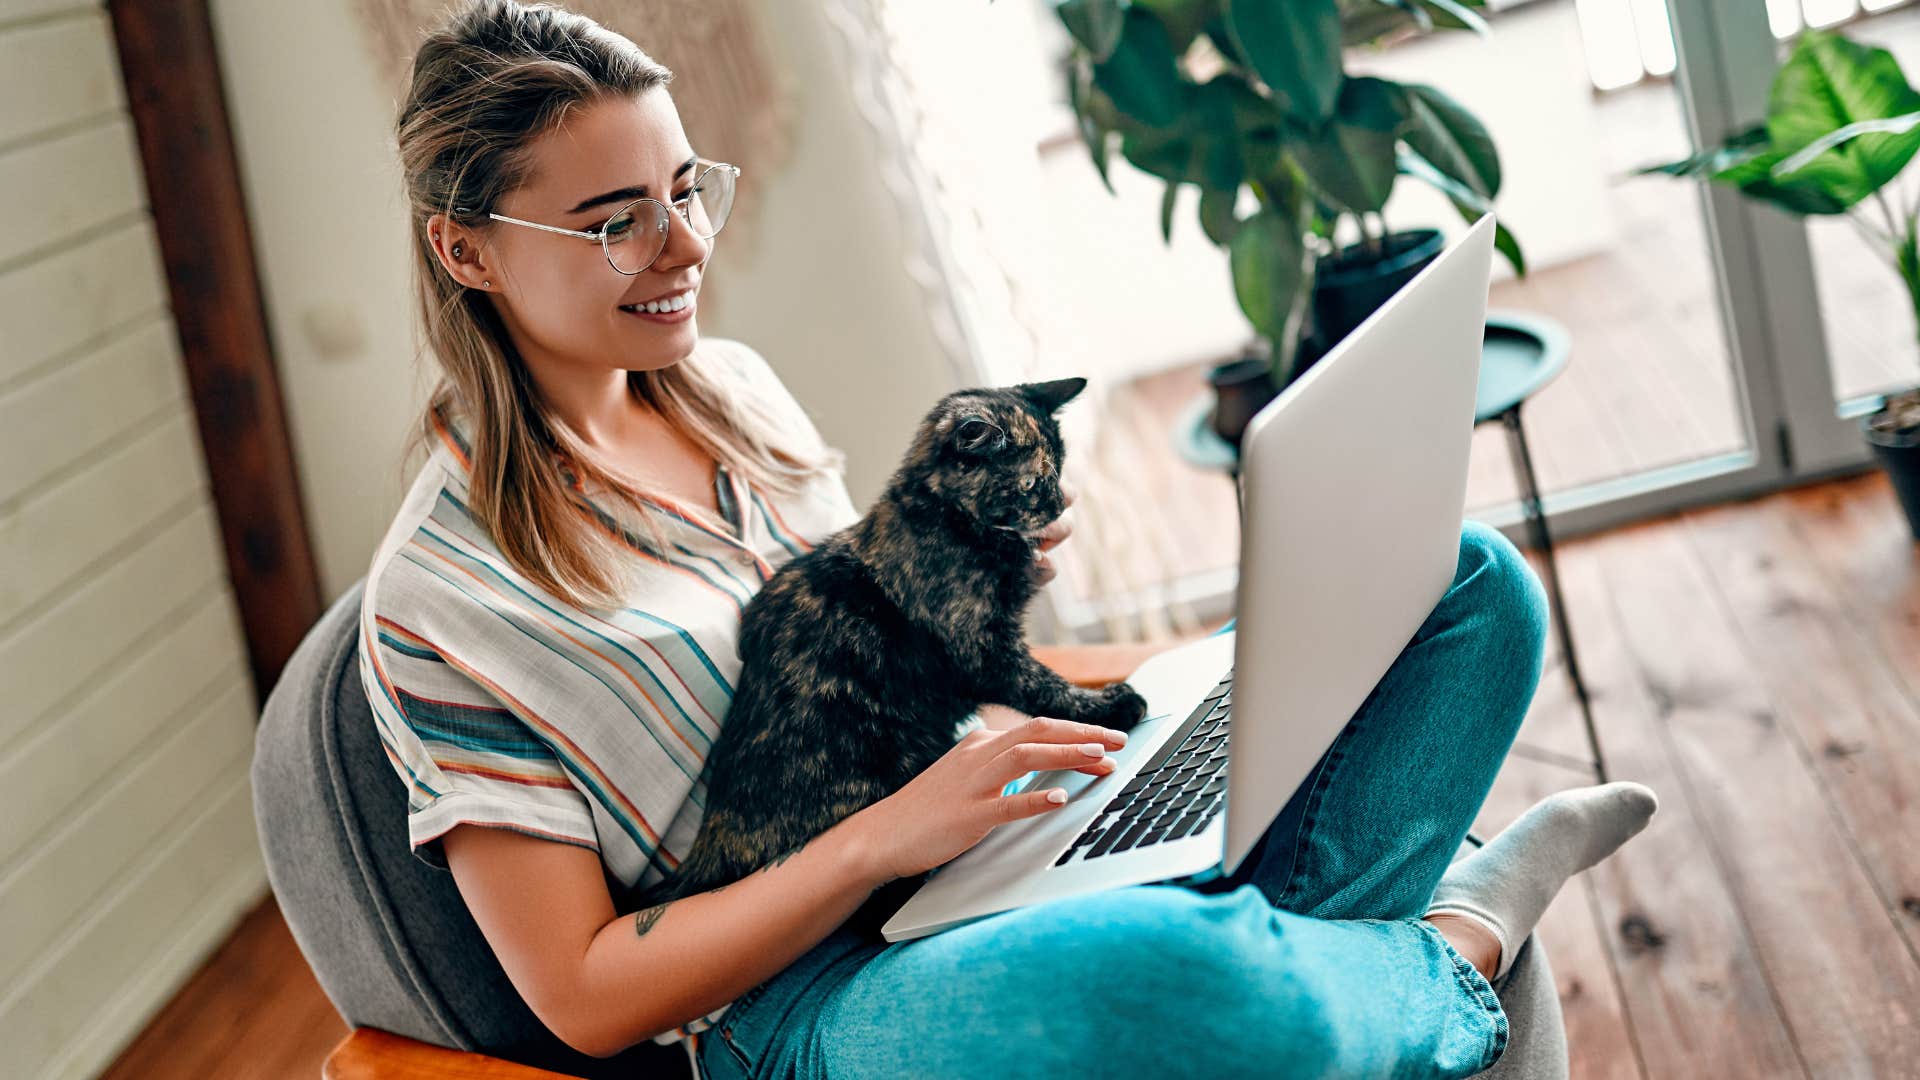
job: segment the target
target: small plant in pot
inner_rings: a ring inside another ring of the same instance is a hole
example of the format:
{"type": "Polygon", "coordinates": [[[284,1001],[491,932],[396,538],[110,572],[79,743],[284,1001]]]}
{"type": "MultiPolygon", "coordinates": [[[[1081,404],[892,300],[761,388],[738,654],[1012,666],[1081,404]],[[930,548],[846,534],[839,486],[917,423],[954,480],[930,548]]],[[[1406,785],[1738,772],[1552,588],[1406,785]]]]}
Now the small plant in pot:
{"type": "MultiPolygon", "coordinates": [[[[1638,172],[1702,178],[1727,185],[1792,215],[1845,215],[1901,279],[1920,320],[1920,234],[1912,192],[1903,195],[1890,184],[1920,150],[1920,98],[1888,50],[1860,44],[1831,31],[1806,30],[1772,80],[1765,123],[1729,136],[1722,144],[1687,159],[1642,167],[1638,172]]],[[[1879,410],[1861,419],[1863,434],[1894,485],[1915,539],[1920,541],[1920,386],[1886,396],[1879,410]]]]}
{"type": "MultiPolygon", "coordinates": [[[[1345,73],[1345,48],[1375,46],[1438,28],[1487,31],[1475,10],[1484,0],[1057,0],[1055,9],[1074,42],[1065,67],[1070,99],[1082,139],[1110,193],[1109,160],[1115,145],[1126,161],[1166,182],[1159,223],[1168,243],[1179,189],[1191,183],[1199,192],[1197,218],[1206,237],[1227,251],[1237,300],[1258,335],[1242,356],[1208,373],[1216,394],[1213,428],[1236,447],[1248,419],[1442,250],[1439,230],[1390,231],[1380,216],[1399,176],[1412,176],[1438,188],[1469,222],[1490,211],[1501,182],[1498,156],[1488,131],[1468,110],[1433,86],[1345,73]],[[1333,241],[1344,219],[1360,239],[1336,252],[1333,241]],[[1240,210],[1242,189],[1253,195],[1251,210],[1240,210]]],[[[1496,243],[1519,274],[1525,267],[1516,240],[1500,226],[1496,243]]]]}

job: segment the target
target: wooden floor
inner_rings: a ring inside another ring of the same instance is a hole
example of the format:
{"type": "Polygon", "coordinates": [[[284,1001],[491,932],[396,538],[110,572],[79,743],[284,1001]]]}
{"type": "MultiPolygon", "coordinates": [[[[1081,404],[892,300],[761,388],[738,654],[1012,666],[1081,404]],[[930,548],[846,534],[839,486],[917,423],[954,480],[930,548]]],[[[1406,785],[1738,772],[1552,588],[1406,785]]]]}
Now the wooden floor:
{"type": "MultiPolygon", "coordinates": [[[[1872,474],[1623,529],[1568,543],[1560,560],[1566,602],[1610,774],[1651,785],[1663,801],[1648,830],[1560,896],[1541,931],[1557,972],[1580,1076],[1920,1076],[1920,731],[1920,555],[1883,475],[1872,474]]],[[[1590,778],[1542,758],[1584,757],[1585,737],[1561,668],[1550,669],[1511,758],[1480,818],[1482,831],[1498,829],[1537,796],[1590,778]]]]}
{"type": "MultiPolygon", "coordinates": [[[[1662,803],[1649,829],[1561,893],[1540,929],[1559,983],[1577,1078],[1920,1076],[1920,735],[1920,558],[1884,476],[1875,473],[1570,541],[1559,549],[1566,602],[1611,776],[1649,783],[1662,803]]],[[[344,1029],[306,970],[276,910],[269,901],[107,1075],[127,1079],[311,1076],[344,1029]]],[[[1546,675],[1518,742],[1476,825],[1490,836],[1543,793],[1587,782],[1585,732],[1552,643],[1546,675]]]]}
{"type": "Polygon", "coordinates": [[[326,1055],[348,1030],[314,979],[271,896],[244,919],[234,934],[103,1075],[104,1080],[244,1080],[318,1077],[326,1055]]]}

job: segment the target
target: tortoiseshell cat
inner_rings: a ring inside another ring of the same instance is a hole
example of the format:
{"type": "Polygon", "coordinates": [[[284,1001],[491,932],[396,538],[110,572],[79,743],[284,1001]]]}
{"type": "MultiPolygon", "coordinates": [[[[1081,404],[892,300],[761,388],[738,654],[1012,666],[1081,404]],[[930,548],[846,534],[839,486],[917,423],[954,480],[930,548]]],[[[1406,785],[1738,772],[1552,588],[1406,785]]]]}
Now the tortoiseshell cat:
{"type": "Polygon", "coordinates": [[[1063,511],[1059,474],[1064,448],[1054,413],[1087,385],[1078,377],[999,388],[970,388],[944,396],[923,420],[908,454],[871,512],[785,564],[759,591],[741,616],[739,682],[705,766],[708,783],[703,823],[686,857],[672,875],[641,893],[636,910],[731,883],[800,847],[847,816],[896,791],[957,744],[959,723],[983,702],[1127,731],[1142,720],[1146,702],[1125,682],[1095,691],[1075,686],[1036,659],[1023,640],[1024,611],[1037,590],[1036,534],[1063,511]]]}

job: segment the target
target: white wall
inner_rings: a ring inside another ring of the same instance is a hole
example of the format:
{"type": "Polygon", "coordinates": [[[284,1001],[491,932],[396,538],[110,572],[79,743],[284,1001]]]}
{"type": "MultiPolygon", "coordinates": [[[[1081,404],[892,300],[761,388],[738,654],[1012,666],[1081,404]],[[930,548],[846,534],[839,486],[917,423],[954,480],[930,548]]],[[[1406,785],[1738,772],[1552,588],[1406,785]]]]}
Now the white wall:
{"type": "Polygon", "coordinates": [[[56,0],[0,0],[0,692],[0,1071],[24,1077],[90,1076],[106,1065],[221,940],[266,887],[249,809],[254,690],[222,551],[109,24],[99,4],[56,0]]]}

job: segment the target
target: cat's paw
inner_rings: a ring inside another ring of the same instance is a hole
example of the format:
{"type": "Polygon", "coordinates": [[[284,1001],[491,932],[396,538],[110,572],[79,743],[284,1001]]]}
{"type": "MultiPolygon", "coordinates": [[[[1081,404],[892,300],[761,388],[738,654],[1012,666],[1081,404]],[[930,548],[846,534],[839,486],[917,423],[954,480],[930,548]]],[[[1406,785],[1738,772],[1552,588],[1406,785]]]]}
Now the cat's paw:
{"type": "Polygon", "coordinates": [[[1106,687],[1098,692],[1099,710],[1093,721],[1120,731],[1129,731],[1146,716],[1147,704],[1144,698],[1134,690],[1129,683],[1121,682],[1106,687]]]}

